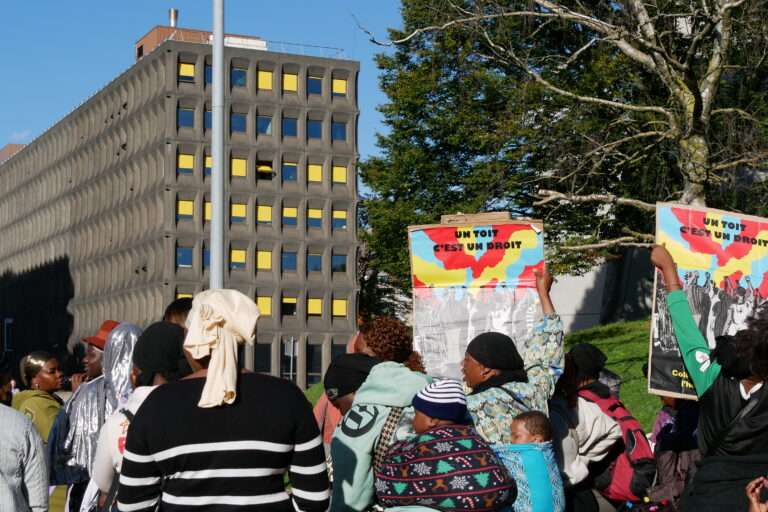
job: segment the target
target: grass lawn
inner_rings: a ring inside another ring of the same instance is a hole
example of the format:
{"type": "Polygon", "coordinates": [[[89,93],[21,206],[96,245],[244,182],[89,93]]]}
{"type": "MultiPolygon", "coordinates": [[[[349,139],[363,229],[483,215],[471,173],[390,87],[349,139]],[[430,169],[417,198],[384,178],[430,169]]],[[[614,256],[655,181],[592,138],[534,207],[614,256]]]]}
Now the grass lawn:
{"type": "Polygon", "coordinates": [[[649,338],[649,320],[628,322],[619,322],[576,332],[566,337],[566,348],[578,343],[590,343],[601,349],[608,356],[607,368],[622,377],[621,398],[628,409],[640,422],[647,431],[651,429],[655,416],[661,406],[659,397],[647,393],[647,381],[641,368],[647,361],[649,338]]]}
{"type": "MultiPolygon", "coordinates": [[[[630,411],[641,423],[647,432],[651,428],[660,404],[659,398],[646,392],[647,382],[642,371],[642,366],[646,362],[649,338],[649,320],[616,323],[576,332],[566,337],[566,349],[573,344],[587,342],[596,345],[608,356],[607,368],[622,377],[621,399],[630,411]]],[[[314,404],[323,392],[322,384],[318,383],[310,387],[305,393],[310,402],[314,404]]]]}

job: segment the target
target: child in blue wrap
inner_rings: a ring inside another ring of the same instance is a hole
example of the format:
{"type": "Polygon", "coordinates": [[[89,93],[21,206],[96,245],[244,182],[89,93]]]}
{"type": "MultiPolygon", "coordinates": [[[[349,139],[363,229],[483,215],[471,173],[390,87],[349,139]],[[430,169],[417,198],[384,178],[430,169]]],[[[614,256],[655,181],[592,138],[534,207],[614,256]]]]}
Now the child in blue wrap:
{"type": "Polygon", "coordinates": [[[511,509],[517,512],[562,512],[565,508],[565,501],[562,480],[560,475],[551,441],[551,428],[547,415],[538,411],[530,411],[519,414],[511,423],[511,443],[497,443],[492,446],[496,454],[503,462],[517,485],[518,491],[517,499],[511,509]]]}

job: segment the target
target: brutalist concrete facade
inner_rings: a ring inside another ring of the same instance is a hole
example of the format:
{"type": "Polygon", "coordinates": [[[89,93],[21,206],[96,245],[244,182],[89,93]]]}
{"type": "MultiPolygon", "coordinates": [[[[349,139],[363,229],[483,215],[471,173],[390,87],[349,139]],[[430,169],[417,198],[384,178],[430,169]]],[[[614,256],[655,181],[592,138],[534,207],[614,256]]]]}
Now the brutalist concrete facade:
{"type": "MultiPolygon", "coordinates": [[[[210,136],[207,127],[211,97],[207,68],[211,63],[211,46],[168,40],[0,166],[0,273],[22,274],[66,258],[75,292],[68,308],[74,317],[72,341],[95,331],[103,319],[112,318],[145,326],[161,316],[164,306],[176,297],[193,294],[205,288],[208,280],[207,262],[210,136]]],[[[278,375],[292,371],[300,387],[316,381],[334,354],[341,352],[355,330],[357,241],[356,237],[357,77],[360,66],[356,62],[227,47],[226,118],[225,141],[228,209],[226,242],[231,260],[225,284],[255,298],[270,314],[259,319],[257,348],[246,352],[248,365],[278,375]]],[[[25,328],[15,321],[16,334],[25,328]]]]}

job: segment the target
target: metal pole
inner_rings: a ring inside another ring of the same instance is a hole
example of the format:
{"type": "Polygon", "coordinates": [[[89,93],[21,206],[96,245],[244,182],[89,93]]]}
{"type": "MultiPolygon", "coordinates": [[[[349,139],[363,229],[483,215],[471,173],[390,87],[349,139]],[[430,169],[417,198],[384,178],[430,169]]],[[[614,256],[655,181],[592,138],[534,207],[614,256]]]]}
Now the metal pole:
{"type": "Polygon", "coordinates": [[[225,178],[224,173],[224,78],[225,74],[224,49],[224,0],[213,0],[213,73],[212,96],[212,154],[213,166],[211,176],[211,200],[212,214],[210,236],[210,289],[220,289],[224,287],[225,250],[224,237],[224,224],[225,212],[224,189],[225,178]]]}

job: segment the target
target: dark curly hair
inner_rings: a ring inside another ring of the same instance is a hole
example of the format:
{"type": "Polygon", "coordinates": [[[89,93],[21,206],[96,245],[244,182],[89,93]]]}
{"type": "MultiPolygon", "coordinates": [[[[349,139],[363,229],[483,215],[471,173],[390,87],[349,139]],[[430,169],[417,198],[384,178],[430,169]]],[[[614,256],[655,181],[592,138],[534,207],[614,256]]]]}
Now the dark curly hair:
{"type": "Polygon", "coordinates": [[[366,344],[378,359],[401,363],[413,371],[425,373],[425,371],[421,357],[417,352],[413,350],[412,332],[410,328],[396,318],[384,316],[378,316],[368,321],[362,326],[361,331],[366,344]]]}
{"type": "Polygon", "coordinates": [[[737,333],[734,339],[734,346],[738,359],[742,361],[749,361],[750,369],[753,375],[758,377],[764,381],[768,381],[768,311],[762,309],[759,314],[750,320],[748,328],[737,333]]]}

